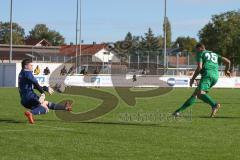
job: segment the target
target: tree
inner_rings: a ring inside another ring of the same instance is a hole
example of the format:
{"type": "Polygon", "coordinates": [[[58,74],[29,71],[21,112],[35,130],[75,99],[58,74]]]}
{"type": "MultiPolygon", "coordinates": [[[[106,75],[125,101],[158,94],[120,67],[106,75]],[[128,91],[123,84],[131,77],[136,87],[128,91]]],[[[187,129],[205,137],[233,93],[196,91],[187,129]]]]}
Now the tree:
{"type": "Polygon", "coordinates": [[[211,22],[210,22],[203,27],[199,32],[199,38],[201,42],[205,44],[207,48],[223,55],[224,56],[228,57],[232,61],[234,65],[240,64],[240,26],[240,10],[236,11],[231,11],[227,12],[217,15],[212,16],[211,22]]]}
{"type": "Polygon", "coordinates": [[[169,19],[166,17],[164,21],[163,28],[164,34],[165,32],[165,23],[166,25],[166,44],[167,48],[170,48],[171,46],[171,40],[172,42],[171,38],[172,34],[171,33],[171,25],[169,19]]]}
{"type": "Polygon", "coordinates": [[[158,38],[159,48],[163,48],[164,42],[164,37],[160,35],[161,36],[156,37],[158,38]]]}
{"type": "Polygon", "coordinates": [[[163,46],[163,37],[161,36],[154,36],[153,32],[151,28],[149,28],[147,32],[147,33],[144,34],[144,36],[135,36],[130,32],[127,33],[123,41],[118,41],[114,43],[115,48],[114,50],[115,52],[124,56],[129,55],[135,56],[138,54],[141,56],[145,55],[156,56],[156,52],[155,51],[159,52],[159,50],[161,50],[163,46]]]}
{"type": "Polygon", "coordinates": [[[153,51],[159,51],[160,47],[160,45],[158,37],[155,37],[151,28],[149,28],[147,34],[146,32],[144,37],[142,37],[142,42],[140,44],[139,49],[143,51],[143,54],[147,55],[145,54],[147,54],[151,56],[155,56],[156,54],[157,53],[153,51]]]}
{"type": "Polygon", "coordinates": [[[175,42],[174,41],[173,47],[178,47],[181,49],[179,50],[185,51],[183,50],[187,51],[191,51],[190,52],[194,51],[195,47],[197,43],[197,40],[194,38],[192,38],[188,36],[189,37],[178,37],[175,42]],[[178,45],[180,46],[177,46],[178,45]]]}
{"type": "Polygon", "coordinates": [[[126,35],[124,40],[127,41],[132,41],[133,39],[133,37],[131,33],[129,32],[128,31],[127,35],[126,35]]]}
{"type": "Polygon", "coordinates": [[[65,43],[65,40],[63,36],[58,32],[54,30],[50,30],[45,24],[37,24],[29,33],[28,39],[39,40],[45,39],[50,42],[53,46],[57,46],[62,45],[65,43]]]}
{"type": "Polygon", "coordinates": [[[127,52],[129,55],[136,55],[139,49],[141,44],[140,37],[138,36],[134,36],[129,32],[128,32],[125,38],[125,41],[128,41],[130,44],[131,42],[131,44],[127,52]]]}
{"type": "Polygon", "coordinates": [[[140,40],[139,36],[134,36],[129,32],[128,32],[125,37],[123,41],[119,41],[115,42],[115,53],[116,51],[119,55],[121,54],[123,56],[132,55],[136,55],[136,54],[139,49],[140,43],[141,43],[140,40]]]}
{"type": "MultiPolygon", "coordinates": [[[[19,45],[24,44],[24,37],[25,33],[23,28],[18,24],[16,23],[12,23],[12,43],[16,45],[19,45]]],[[[9,22],[5,22],[5,23],[0,22],[0,27],[1,31],[0,29],[1,35],[0,40],[2,44],[9,44],[10,42],[10,24],[9,22]]]]}
{"type": "Polygon", "coordinates": [[[147,34],[146,32],[144,37],[142,37],[142,40],[140,48],[145,51],[158,51],[160,49],[160,45],[158,37],[155,37],[151,28],[149,28],[147,34]]]}

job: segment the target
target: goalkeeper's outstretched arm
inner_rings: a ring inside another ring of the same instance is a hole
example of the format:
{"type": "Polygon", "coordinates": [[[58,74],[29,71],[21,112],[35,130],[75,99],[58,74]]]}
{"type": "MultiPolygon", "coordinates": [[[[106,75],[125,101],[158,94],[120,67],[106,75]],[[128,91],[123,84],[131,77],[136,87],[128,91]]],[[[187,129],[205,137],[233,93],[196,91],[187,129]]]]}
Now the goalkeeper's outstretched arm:
{"type": "Polygon", "coordinates": [[[44,94],[44,91],[48,92],[50,95],[53,94],[54,90],[50,87],[43,86],[43,87],[39,85],[38,80],[37,82],[36,78],[32,75],[25,78],[32,83],[34,87],[34,89],[36,89],[42,94],[44,94]]]}
{"type": "Polygon", "coordinates": [[[34,84],[34,88],[37,89],[42,95],[44,92],[44,91],[49,93],[51,96],[54,92],[54,90],[49,86],[50,87],[44,86],[40,86],[38,83],[34,82],[36,83],[32,83],[34,84]]]}

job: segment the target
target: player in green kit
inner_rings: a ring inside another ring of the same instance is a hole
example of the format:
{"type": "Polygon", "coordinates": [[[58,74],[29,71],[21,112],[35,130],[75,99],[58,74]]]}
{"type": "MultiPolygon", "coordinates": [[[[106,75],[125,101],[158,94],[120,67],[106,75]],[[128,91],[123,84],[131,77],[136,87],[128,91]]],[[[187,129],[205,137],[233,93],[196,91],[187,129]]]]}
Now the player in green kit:
{"type": "Polygon", "coordinates": [[[179,116],[181,112],[196,102],[197,98],[210,105],[212,109],[212,111],[210,117],[214,117],[220,107],[220,104],[216,102],[208,95],[207,94],[210,88],[211,88],[217,83],[219,76],[218,67],[219,69],[219,63],[223,62],[225,65],[225,75],[230,78],[230,70],[229,72],[231,61],[226,58],[219,55],[211,51],[206,50],[204,45],[200,43],[196,45],[197,57],[197,68],[195,72],[190,81],[190,86],[192,87],[196,77],[200,74],[201,74],[201,78],[198,86],[195,91],[189,99],[178,109],[172,114],[175,116],[179,116]]]}

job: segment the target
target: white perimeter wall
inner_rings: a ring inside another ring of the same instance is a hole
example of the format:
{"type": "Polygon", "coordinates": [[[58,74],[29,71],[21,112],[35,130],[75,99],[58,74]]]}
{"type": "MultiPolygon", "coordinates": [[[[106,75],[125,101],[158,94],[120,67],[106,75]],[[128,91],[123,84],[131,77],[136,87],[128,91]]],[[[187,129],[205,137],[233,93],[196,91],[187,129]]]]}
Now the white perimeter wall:
{"type": "MultiPolygon", "coordinates": [[[[54,76],[51,76],[51,84],[62,82],[69,86],[91,86],[114,87],[112,86],[125,87],[137,86],[144,87],[155,87],[159,86],[168,87],[189,87],[189,82],[191,77],[181,76],[166,76],[162,77],[156,76],[150,76],[152,75],[147,76],[137,75],[137,81],[132,83],[132,75],[113,75],[115,76],[107,75],[89,75],[85,76],[81,75],[77,75],[64,77],[60,76],[60,71],[63,66],[63,64],[57,63],[33,63],[34,70],[38,64],[39,65],[41,72],[40,74],[35,76],[41,85],[49,85],[49,76],[43,75],[43,70],[47,67],[49,67],[51,74],[55,69],[54,76]]],[[[14,63],[10,64],[6,63],[4,64],[0,64],[0,87],[18,87],[18,75],[21,70],[21,63],[14,63]]],[[[220,77],[218,83],[213,87],[218,88],[240,88],[240,77],[234,77],[230,78],[220,77]]],[[[71,66],[71,64],[65,64],[68,70],[71,66]]]]}

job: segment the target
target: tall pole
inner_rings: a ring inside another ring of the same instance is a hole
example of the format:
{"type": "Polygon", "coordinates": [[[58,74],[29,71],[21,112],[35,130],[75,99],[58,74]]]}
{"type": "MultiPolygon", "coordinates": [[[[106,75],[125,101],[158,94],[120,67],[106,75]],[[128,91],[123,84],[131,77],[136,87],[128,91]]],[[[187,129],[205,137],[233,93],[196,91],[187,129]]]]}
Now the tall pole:
{"type": "Polygon", "coordinates": [[[147,63],[147,67],[149,70],[149,51],[146,52],[148,52],[147,63]]]}
{"type": "Polygon", "coordinates": [[[164,15],[164,68],[166,69],[168,64],[167,63],[167,51],[166,50],[167,46],[166,42],[167,44],[167,38],[166,40],[167,36],[166,38],[167,34],[166,32],[167,32],[166,26],[167,28],[166,24],[167,16],[166,14],[167,10],[166,12],[167,8],[167,4],[166,0],[165,0],[164,15]]]}
{"type": "Polygon", "coordinates": [[[79,15],[80,13],[79,18],[80,22],[79,37],[79,46],[80,52],[79,59],[79,63],[80,69],[82,64],[81,63],[82,49],[82,0],[80,0],[80,10],[79,15]]]}
{"type": "Polygon", "coordinates": [[[138,59],[138,71],[139,69],[139,64],[140,60],[139,57],[140,59],[139,55],[139,51],[137,51],[138,59]]]}
{"type": "Polygon", "coordinates": [[[11,0],[10,5],[10,48],[9,59],[9,63],[13,62],[12,61],[12,36],[13,38],[12,33],[12,0],[11,0]]]}
{"type": "Polygon", "coordinates": [[[129,64],[129,70],[131,66],[131,56],[129,54],[128,58],[129,64]]]}
{"type": "Polygon", "coordinates": [[[78,1],[80,0],[75,0],[77,1],[77,5],[76,20],[76,35],[75,39],[76,37],[75,41],[76,39],[75,44],[75,61],[76,73],[78,73],[78,16],[79,10],[78,12],[79,8],[78,1]]]}

